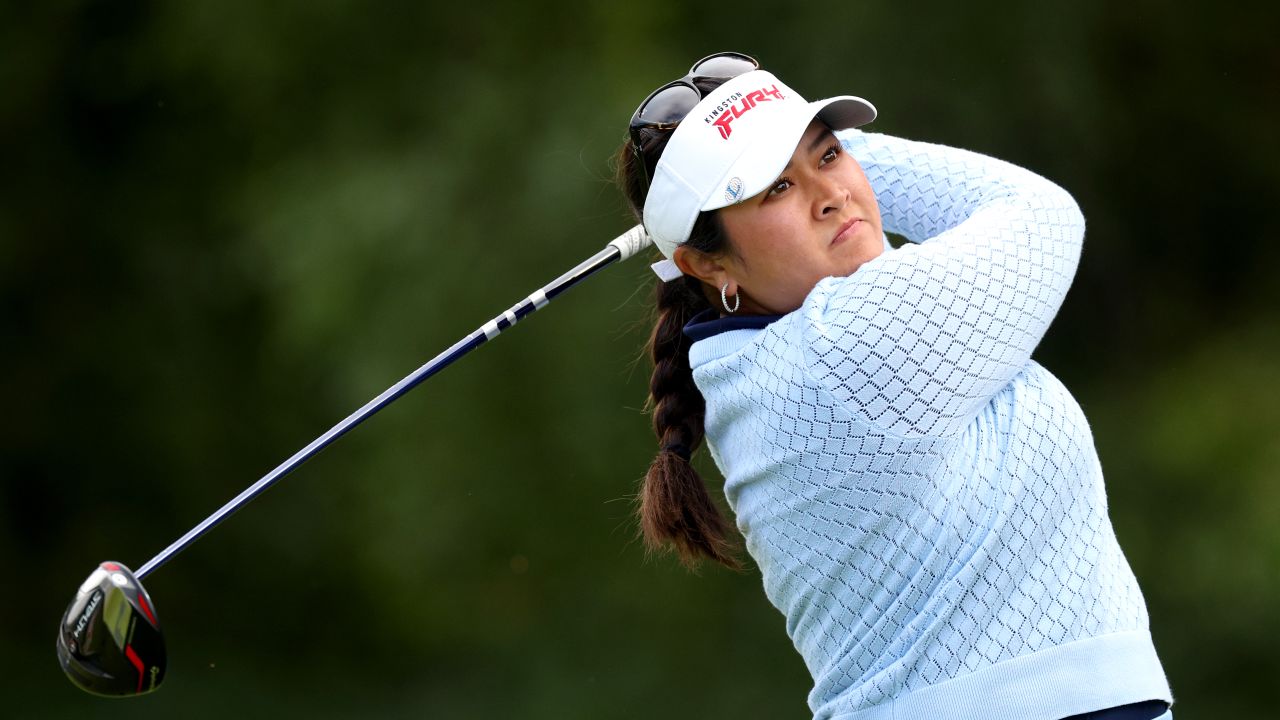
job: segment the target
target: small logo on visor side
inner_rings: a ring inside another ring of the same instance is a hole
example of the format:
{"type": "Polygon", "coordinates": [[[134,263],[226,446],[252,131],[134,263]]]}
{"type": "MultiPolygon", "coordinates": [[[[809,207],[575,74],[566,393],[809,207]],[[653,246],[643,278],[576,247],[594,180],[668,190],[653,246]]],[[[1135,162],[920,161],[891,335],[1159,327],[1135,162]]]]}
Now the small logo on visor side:
{"type": "Polygon", "coordinates": [[[725,200],[730,203],[736,203],[742,201],[743,187],[743,183],[739,177],[732,177],[726,186],[725,191],[725,200]]]}

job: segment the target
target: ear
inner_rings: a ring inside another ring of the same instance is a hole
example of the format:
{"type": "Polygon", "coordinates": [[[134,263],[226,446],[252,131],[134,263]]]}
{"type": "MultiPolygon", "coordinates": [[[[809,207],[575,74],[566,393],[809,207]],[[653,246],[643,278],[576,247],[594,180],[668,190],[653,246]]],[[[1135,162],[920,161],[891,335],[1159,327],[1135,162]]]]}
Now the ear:
{"type": "Polygon", "coordinates": [[[689,247],[682,245],[676,248],[673,256],[673,260],[683,273],[697,278],[701,281],[715,288],[719,288],[729,280],[728,272],[724,265],[715,257],[689,247]]]}

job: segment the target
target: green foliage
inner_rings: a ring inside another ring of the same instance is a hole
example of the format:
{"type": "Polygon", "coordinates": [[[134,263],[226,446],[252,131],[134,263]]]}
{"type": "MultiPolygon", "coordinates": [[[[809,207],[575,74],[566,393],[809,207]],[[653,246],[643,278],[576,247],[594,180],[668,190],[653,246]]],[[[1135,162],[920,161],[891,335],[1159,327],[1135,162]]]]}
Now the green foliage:
{"type": "Polygon", "coordinates": [[[133,2],[27,3],[0,23],[0,186],[0,393],[9,405],[0,426],[0,555],[10,578],[0,606],[10,620],[1,660],[11,717],[804,717],[809,678],[753,572],[685,574],[671,559],[646,559],[635,537],[631,499],[654,448],[642,407],[649,368],[636,360],[646,332],[649,275],[642,263],[610,270],[386,410],[148,580],[170,640],[171,670],[165,690],[142,702],[108,703],[82,695],[57,675],[53,625],[76,585],[100,559],[139,564],[297,448],[460,336],[581,259],[631,224],[608,177],[625,120],[643,95],[712,50],[751,51],[807,96],[858,93],[881,108],[878,129],[991,153],[1046,173],[1077,195],[1091,224],[1078,283],[1038,356],[1075,391],[1095,427],[1117,530],[1151,605],[1153,630],[1186,719],[1269,713],[1280,584],[1280,417],[1274,208],[1280,205],[1276,19],[1218,7],[987,2],[913,7],[881,0],[830,6],[571,3],[133,2]]]}

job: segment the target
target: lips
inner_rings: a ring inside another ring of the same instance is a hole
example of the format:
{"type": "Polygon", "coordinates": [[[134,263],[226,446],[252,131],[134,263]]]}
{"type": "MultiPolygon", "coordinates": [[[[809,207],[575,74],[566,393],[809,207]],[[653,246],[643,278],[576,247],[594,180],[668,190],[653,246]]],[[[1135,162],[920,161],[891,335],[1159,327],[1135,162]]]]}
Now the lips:
{"type": "Polygon", "coordinates": [[[843,242],[849,238],[861,225],[863,219],[855,217],[850,219],[840,226],[830,245],[835,245],[843,242]]]}

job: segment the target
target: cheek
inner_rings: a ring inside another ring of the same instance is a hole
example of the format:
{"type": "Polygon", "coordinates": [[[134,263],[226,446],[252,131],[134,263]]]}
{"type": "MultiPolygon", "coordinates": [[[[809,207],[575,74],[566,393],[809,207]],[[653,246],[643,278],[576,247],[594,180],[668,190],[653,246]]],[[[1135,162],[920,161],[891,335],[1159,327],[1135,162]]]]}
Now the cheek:
{"type": "Polygon", "coordinates": [[[758,271],[773,261],[773,257],[786,245],[789,234],[794,232],[795,220],[780,203],[760,206],[744,205],[734,206],[727,211],[722,211],[722,224],[737,252],[748,269],[758,271]]]}
{"type": "Polygon", "coordinates": [[[789,255],[794,250],[795,238],[800,219],[790,212],[774,210],[760,214],[758,223],[755,229],[756,241],[754,249],[757,255],[767,257],[772,260],[789,255]]]}
{"type": "Polygon", "coordinates": [[[850,163],[851,168],[850,189],[855,200],[868,216],[868,220],[872,222],[878,232],[881,226],[879,207],[873,190],[861,167],[855,162],[850,163]]]}

